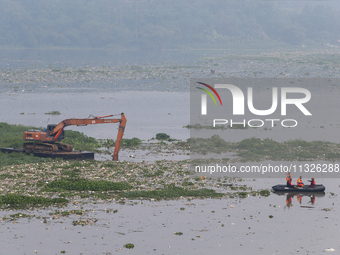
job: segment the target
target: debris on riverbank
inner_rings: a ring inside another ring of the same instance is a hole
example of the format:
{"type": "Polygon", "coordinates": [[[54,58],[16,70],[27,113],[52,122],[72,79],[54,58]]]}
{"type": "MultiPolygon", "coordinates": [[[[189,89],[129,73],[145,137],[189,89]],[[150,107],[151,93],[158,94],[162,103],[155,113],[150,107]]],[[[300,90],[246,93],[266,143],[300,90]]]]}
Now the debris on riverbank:
{"type": "MultiPolygon", "coordinates": [[[[203,198],[238,197],[243,198],[249,196],[268,196],[269,192],[254,191],[246,186],[237,184],[242,181],[235,178],[200,178],[188,170],[189,161],[159,161],[152,163],[143,162],[137,163],[128,162],[94,161],[72,161],[54,160],[56,161],[6,166],[1,167],[0,183],[3,196],[0,196],[0,200],[9,195],[15,197],[21,196],[22,200],[37,198],[63,198],[73,201],[86,201],[93,202],[99,200],[116,200],[125,203],[125,199],[154,199],[158,200],[177,199],[183,197],[190,199],[195,198],[203,198]]],[[[23,202],[27,207],[38,203],[23,202]]],[[[10,203],[4,201],[3,205],[10,203]]]]}

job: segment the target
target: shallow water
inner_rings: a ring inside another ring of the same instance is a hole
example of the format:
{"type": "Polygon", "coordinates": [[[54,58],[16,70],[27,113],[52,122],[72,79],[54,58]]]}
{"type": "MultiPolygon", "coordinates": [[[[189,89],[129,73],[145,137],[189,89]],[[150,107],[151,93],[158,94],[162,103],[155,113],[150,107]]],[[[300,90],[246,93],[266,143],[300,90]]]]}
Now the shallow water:
{"type": "MultiPolygon", "coordinates": [[[[2,251],[6,254],[33,254],[36,249],[38,254],[60,254],[61,250],[66,250],[68,254],[111,254],[115,253],[134,254],[273,254],[322,254],[329,248],[335,249],[335,255],[340,249],[338,238],[340,232],[338,214],[340,208],[338,195],[331,196],[330,192],[339,193],[339,185],[336,181],[329,181],[325,196],[316,195],[314,205],[310,203],[310,196],[303,196],[301,204],[294,195],[291,208],[286,206],[286,196],[280,196],[272,194],[268,197],[250,197],[243,199],[210,199],[202,200],[196,199],[189,201],[184,199],[158,202],[152,201],[131,201],[124,205],[114,202],[70,205],[63,210],[80,209],[81,206],[88,211],[85,215],[54,219],[48,213],[55,209],[25,211],[24,213],[39,216],[47,216],[47,223],[43,223],[41,219],[21,219],[14,221],[2,221],[0,229],[0,240],[2,251]],[[73,226],[72,221],[83,219],[96,223],[88,226],[73,226]],[[123,247],[127,243],[133,243],[135,248],[130,250],[123,247]],[[184,235],[175,235],[174,232],[182,232],[184,235]],[[117,214],[111,211],[118,209],[117,214]],[[111,210],[108,214],[106,210],[111,210]]],[[[273,179],[258,179],[255,181],[247,179],[244,183],[253,184],[254,189],[265,186],[277,184],[281,180],[273,179]]],[[[1,218],[15,212],[0,211],[1,218]]]]}
{"type": "MultiPolygon", "coordinates": [[[[130,138],[137,137],[141,139],[146,140],[153,138],[158,133],[168,133],[172,138],[179,139],[185,139],[189,138],[189,130],[182,127],[189,124],[189,94],[178,92],[163,92],[155,91],[151,92],[139,91],[127,91],[116,93],[62,93],[58,94],[44,93],[35,94],[33,93],[14,93],[16,94],[4,93],[0,94],[0,99],[2,106],[0,118],[0,122],[6,122],[12,124],[20,124],[41,127],[45,127],[49,124],[56,124],[65,119],[70,118],[87,118],[89,115],[100,116],[111,114],[119,114],[114,118],[120,118],[120,113],[124,111],[127,121],[124,138],[130,138]],[[61,115],[45,115],[51,111],[58,111],[62,113],[61,115]]],[[[67,129],[83,132],[85,134],[96,138],[111,139],[116,140],[118,125],[114,124],[105,124],[101,125],[89,125],[85,127],[69,126],[67,129]]]]}
{"type": "MultiPolygon", "coordinates": [[[[38,218],[0,221],[0,242],[3,254],[59,254],[64,250],[69,254],[111,254],[115,253],[134,254],[323,254],[334,249],[333,255],[339,253],[339,179],[316,179],[327,187],[325,196],[316,196],[314,205],[310,204],[311,196],[302,197],[301,204],[294,195],[291,208],[286,206],[286,196],[272,194],[268,197],[250,197],[243,199],[223,199],[155,201],[138,201],[133,205],[122,205],[115,202],[80,204],[71,204],[66,208],[52,208],[24,211],[24,213],[47,217],[47,224],[38,218]],[[53,220],[48,213],[56,209],[63,210],[79,209],[82,205],[88,212],[83,216],[72,216],[53,220]],[[96,223],[88,226],[73,226],[72,221],[81,219],[96,223]],[[123,247],[127,243],[133,243],[136,247],[130,250],[123,247]],[[107,209],[118,209],[117,213],[105,213],[107,209]],[[184,235],[174,235],[180,231],[184,235]]],[[[325,62],[323,66],[309,61],[309,54],[302,56],[293,52],[278,61],[251,60],[228,55],[238,53],[234,50],[189,54],[171,52],[135,54],[130,56],[124,52],[84,51],[58,51],[24,50],[19,52],[1,51],[0,122],[44,127],[67,118],[86,118],[91,114],[97,116],[124,112],[128,120],[124,137],[148,140],[158,133],[166,133],[177,139],[189,139],[189,130],[181,127],[189,123],[189,77],[210,77],[210,69],[216,69],[215,77],[338,77],[338,67],[325,69],[329,63],[325,62]],[[59,116],[44,115],[53,110],[62,112],[59,116]],[[305,62],[299,65],[296,61],[301,59],[305,62]]],[[[307,125],[293,136],[281,130],[271,132],[259,130],[235,131],[229,140],[237,140],[252,136],[264,138],[270,136],[285,140],[296,138],[326,140],[339,143],[337,111],[338,86],[333,86],[333,99],[324,101],[324,106],[331,110],[332,122],[316,108],[312,110],[323,118],[318,120],[317,126],[307,125]]],[[[113,124],[82,127],[67,127],[96,138],[115,139],[117,134],[117,126],[113,124]]],[[[120,156],[122,160],[172,159],[173,155],[145,155],[143,151],[122,150],[120,156]]],[[[263,179],[247,179],[241,182],[254,189],[266,189],[285,180],[267,178],[263,179]]],[[[8,216],[19,211],[0,210],[0,217],[8,216]]],[[[323,91],[323,87],[314,89],[313,96],[323,91]]]]}

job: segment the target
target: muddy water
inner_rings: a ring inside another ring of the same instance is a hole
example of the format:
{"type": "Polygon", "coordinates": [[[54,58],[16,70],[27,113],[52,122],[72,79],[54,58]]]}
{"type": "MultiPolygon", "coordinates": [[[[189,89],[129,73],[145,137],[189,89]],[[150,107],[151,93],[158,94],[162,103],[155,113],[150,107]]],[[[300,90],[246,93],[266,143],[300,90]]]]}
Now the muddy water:
{"type": "MultiPolygon", "coordinates": [[[[339,193],[339,185],[334,183],[328,186],[327,194],[316,195],[313,204],[310,196],[304,196],[298,200],[296,195],[291,199],[292,206],[286,206],[286,196],[272,194],[268,197],[250,197],[243,199],[231,199],[181,200],[156,202],[152,201],[129,201],[124,205],[113,202],[84,205],[71,205],[65,209],[78,209],[82,206],[87,211],[86,215],[54,219],[48,214],[55,209],[24,211],[24,213],[38,216],[47,217],[47,223],[43,223],[43,219],[20,219],[12,222],[2,221],[0,229],[0,240],[3,254],[34,254],[35,249],[40,254],[58,254],[65,249],[68,254],[111,254],[115,253],[132,254],[308,254],[323,254],[335,250],[332,254],[338,254],[340,249],[338,238],[340,232],[338,214],[340,208],[338,195],[331,196],[330,192],[339,193]],[[74,220],[88,220],[91,225],[85,226],[72,226],[74,220]],[[133,243],[135,248],[130,250],[123,247],[128,243],[133,243]],[[175,232],[182,232],[184,235],[176,235],[175,232]],[[115,214],[112,210],[119,210],[115,214]]],[[[264,184],[260,180],[254,181],[248,180],[255,188],[260,187],[264,184]]],[[[265,186],[276,184],[278,180],[272,179],[265,179],[265,186]]],[[[0,211],[1,217],[15,212],[0,211]]]]}
{"type": "MultiPolygon", "coordinates": [[[[147,150],[139,150],[125,149],[121,149],[119,152],[119,160],[121,161],[138,162],[146,161],[144,162],[153,162],[163,160],[177,160],[175,161],[191,159],[190,158],[190,156],[189,151],[175,150],[170,152],[166,150],[162,150],[158,152],[154,152],[147,150]]],[[[112,160],[112,156],[114,151],[114,149],[110,149],[110,154],[96,153],[95,152],[94,159],[99,161],[112,160]]]]}
{"type": "MultiPolygon", "coordinates": [[[[65,250],[69,254],[111,254],[115,253],[132,254],[329,254],[338,254],[340,250],[338,239],[339,235],[339,179],[316,179],[326,186],[326,195],[315,196],[314,206],[310,196],[292,197],[292,206],[287,206],[287,196],[272,194],[268,197],[250,197],[243,199],[192,200],[152,201],[134,201],[133,205],[122,205],[115,202],[80,204],[70,204],[68,208],[50,208],[38,210],[22,211],[36,217],[12,221],[0,220],[0,234],[1,254],[59,254],[65,250]],[[48,214],[55,210],[78,210],[82,207],[88,211],[85,215],[54,219],[48,214]],[[89,220],[90,226],[72,226],[75,220],[89,220]],[[133,243],[136,247],[130,250],[123,247],[127,243],[133,243]],[[47,217],[47,224],[36,218],[38,216],[47,217]],[[174,235],[180,231],[184,235],[174,235]],[[117,214],[111,211],[118,209],[117,214]]],[[[189,137],[189,131],[181,126],[189,124],[189,94],[184,92],[136,91],[116,92],[116,86],[107,92],[107,83],[103,84],[96,79],[87,87],[76,87],[63,76],[56,82],[55,75],[46,75],[47,82],[38,83],[31,81],[28,86],[25,82],[37,76],[29,72],[19,79],[17,92],[13,94],[12,83],[0,95],[1,106],[0,113],[0,120],[9,123],[44,127],[48,124],[57,123],[66,118],[86,118],[91,114],[96,116],[125,112],[128,121],[124,137],[129,138],[136,137],[147,140],[162,132],[170,134],[172,138],[185,139],[189,137]],[[58,116],[44,115],[50,111],[59,111],[63,114],[58,116]],[[53,94],[46,87],[51,81],[53,94]],[[29,89],[40,93],[28,93],[29,89]],[[59,89],[65,83],[66,88],[59,89]]],[[[65,62],[64,56],[56,52],[55,56],[39,57],[33,54],[11,62],[7,60],[0,63],[2,68],[26,68],[32,66],[31,59],[40,58],[38,68],[51,69],[62,67],[60,71],[70,71],[63,66],[76,66],[93,65],[93,60],[98,60],[94,65],[118,64],[123,67],[130,68],[146,59],[127,61],[124,57],[113,58],[109,63],[104,53],[104,61],[96,54],[79,59],[74,63],[74,58],[65,62]]],[[[303,138],[309,140],[323,140],[338,141],[337,130],[337,106],[329,105],[333,122],[325,117],[320,119],[317,126],[307,125],[294,138],[303,138]],[[324,132],[319,138],[321,127],[324,132]]],[[[253,77],[253,71],[263,71],[264,75],[274,76],[283,70],[282,64],[276,65],[274,69],[266,65],[230,61],[217,67],[217,75],[227,75],[239,64],[238,72],[253,77]]],[[[144,83],[149,82],[148,86],[156,90],[157,86],[163,86],[160,90],[168,89],[171,79],[167,78],[161,83],[156,79],[162,79],[163,74],[159,72],[150,80],[137,80],[144,86],[130,80],[130,71],[126,76],[122,75],[124,90],[134,90],[145,87],[144,83]]],[[[116,139],[117,127],[113,125],[98,125],[83,127],[69,127],[69,129],[80,131],[96,138],[116,139]]],[[[285,140],[293,138],[281,130],[274,129],[270,132],[261,130],[236,131],[238,139],[253,136],[264,138],[269,136],[285,140]]],[[[203,62],[197,70],[186,69],[168,77],[206,76],[216,64],[203,62]]],[[[241,183],[257,189],[268,188],[284,181],[280,179],[264,179],[246,180],[241,183]]],[[[122,151],[120,156],[124,161],[134,154],[133,160],[144,160],[144,152],[122,151]]],[[[318,68],[307,67],[312,77],[327,76],[318,68]]],[[[290,75],[300,77],[302,70],[291,64],[290,75]]],[[[0,218],[19,212],[1,210],[0,218]]],[[[337,89],[330,100],[323,103],[337,102],[338,94],[337,89]]],[[[165,159],[173,156],[154,155],[154,159],[165,159]]],[[[184,88],[186,83],[181,84],[181,91],[189,91],[184,88]]],[[[10,82],[17,82],[14,76],[10,82]]],[[[317,114],[318,109],[313,109],[313,113],[317,114]]],[[[162,53],[160,62],[165,58],[162,53]]],[[[137,77],[143,78],[143,72],[137,77]]],[[[187,58],[182,57],[182,63],[187,58]]],[[[236,135],[229,138],[236,139],[236,135]]]]}
{"type": "MultiPolygon", "coordinates": [[[[44,127],[48,124],[58,123],[63,120],[69,118],[87,118],[91,114],[95,116],[101,116],[111,114],[119,114],[115,117],[120,118],[120,112],[124,112],[127,118],[127,123],[124,138],[131,138],[136,137],[146,140],[150,139],[158,133],[168,133],[172,138],[179,139],[185,139],[189,138],[189,131],[182,126],[189,124],[189,93],[171,92],[163,92],[155,91],[151,92],[139,91],[127,91],[116,93],[62,93],[58,94],[46,93],[17,93],[13,94],[5,93],[0,94],[1,108],[0,122],[44,127]],[[51,111],[58,111],[62,113],[61,115],[45,115],[51,111]]],[[[111,139],[116,139],[118,125],[110,124],[105,125],[95,125],[83,127],[79,127],[71,126],[66,129],[79,131],[96,138],[111,139]]]]}

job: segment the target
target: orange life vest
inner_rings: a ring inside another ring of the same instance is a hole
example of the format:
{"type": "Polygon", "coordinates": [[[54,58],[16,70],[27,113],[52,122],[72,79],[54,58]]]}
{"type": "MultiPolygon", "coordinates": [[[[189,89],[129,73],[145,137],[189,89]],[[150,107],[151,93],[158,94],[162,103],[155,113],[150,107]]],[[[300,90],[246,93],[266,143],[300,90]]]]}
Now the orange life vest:
{"type": "Polygon", "coordinates": [[[304,185],[300,177],[297,181],[297,185],[300,187],[303,187],[304,185]]]}

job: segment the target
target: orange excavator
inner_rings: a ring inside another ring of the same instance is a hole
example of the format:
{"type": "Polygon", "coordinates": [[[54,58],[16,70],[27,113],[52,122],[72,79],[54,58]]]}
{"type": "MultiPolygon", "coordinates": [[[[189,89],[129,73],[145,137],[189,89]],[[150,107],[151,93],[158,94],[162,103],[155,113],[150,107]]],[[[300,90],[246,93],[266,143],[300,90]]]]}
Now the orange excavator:
{"type": "Polygon", "coordinates": [[[120,117],[122,118],[118,119],[108,118],[114,115],[109,115],[103,116],[84,119],[66,119],[62,121],[57,125],[53,124],[48,125],[46,131],[34,130],[24,131],[24,141],[31,141],[27,142],[23,144],[23,150],[27,153],[72,153],[73,149],[74,148],[70,145],[59,142],[64,139],[64,128],[71,125],[84,126],[92,124],[119,123],[119,127],[118,132],[117,139],[113,156],[113,160],[118,160],[118,155],[127,120],[123,112],[120,117]]]}

